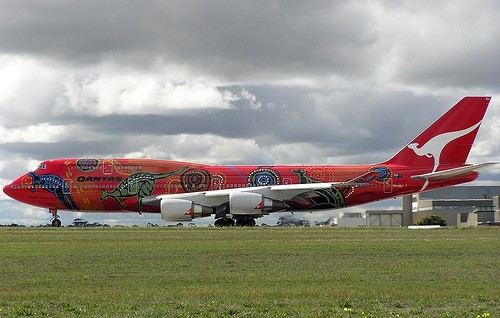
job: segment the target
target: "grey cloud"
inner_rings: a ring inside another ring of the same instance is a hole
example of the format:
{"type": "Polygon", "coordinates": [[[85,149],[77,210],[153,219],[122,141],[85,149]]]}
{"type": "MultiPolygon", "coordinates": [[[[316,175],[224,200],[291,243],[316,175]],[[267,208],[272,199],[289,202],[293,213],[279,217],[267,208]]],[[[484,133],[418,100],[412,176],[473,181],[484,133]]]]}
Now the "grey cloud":
{"type": "Polygon", "coordinates": [[[425,2],[410,6],[394,7],[392,3],[385,7],[390,17],[395,19],[407,17],[407,22],[398,24],[392,45],[392,54],[394,54],[395,78],[411,85],[418,85],[430,87],[453,87],[497,90],[500,85],[500,66],[497,62],[500,51],[500,8],[495,1],[479,1],[473,2],[448,3],[444,2],[432,4],[434,10],[429,10],[430,3],[425,2]]]}
{"type": "Polygon", "coordinates": [[[243,1],[177,1],[159,2],[147,1],[127,3],[116,1],[55,2],[39,1],[27,5],[22,1],[5,1],[0,9],[0,48],[3,53],[42,56],[78,65],[98,65],[102,63],[114,63],[120,67],[147,68],[152,71],[162,65],[177,64],[196,74],[232,83],[245,82],[270,82],[298,78],[326,80],[332,76],[339,76],[351,80],[375,76],[389,68],[392,81],[422,86],[470,87],[496,89],[499,85],[497,56],[500,51],[500,20],[496,19],[500,11],[495,2],[489,1],[454,3],[450,10],[450,4],[427,1],[419,2],[388,3],[384,2],[270,1],[247,2],[243,1]]]}
{"type": "Polygon", "coordinates": [[[131,151],[131,147],[117,139],[113,141],[108,140],[104,141],[95,141],[85,142],[79,141],[67,141],[51,143],[12,143],[0,145],[3,151],[14,153],[24,157],[28,157],[40,161],[54,158],[75,157],[92,157],[98,155],[106,157],[111,153],[125,153],[131,151]]]}
{"type": "MultiPolygon", "coordinates": [[[[152,143],[162,136],[173,136],[181,134],[190,134],[197,135],[209,134],[226,138],[253,138],[261,148],[270,150],[274,145],[281,144],[308,143],[320,149],[329,149],[324,154],[331,156],[361,155],[366,153],[394,151],[402,147],[412,138],[429,125],[458,100],[442,101],[427,97],[415,98],[409,93],[381,93],[366,91],[360,96],[354,93],[347,94],[341,98],[334,96],[325,97],[319,105],[312,96],[318,92],[289,88],[249,87],[250,91],[255,94],[264,105],[275,103],[280,105],[275,107],[265,106],[258,110],[245,107],[226,110],[208,110],[172,115],[118,115],[99,117],[75,117],[68,119],[73,122],[77,122],[89,131],[98,132],[110,142],[120,140],[121,148],[125,144],[130,145],[125,149],[104,148],[107,143],[96,143],[90,148],[86,146],[81,149],[92,149],[96,153],[123,153],[136,151],[143,148],[143,144],[137,142],[138,136],[149,136],[150,140],[143,140],[145,144],[152,143]]],[[[68,120],[67,116],[58,119],[57,123],[62,124],[68,120]]],[[[241,87],[232,87],[227,89],[239,91],[241,87]]]]}
{"type": "Polygon", "coordinates": [[[12,1],[3,5],[0,14],[0,39],[3,51],[24,54],[37,54],[65,60],[72,63],[98,63],[107,60],[139,65],[153,65],[159,61],[166,63],[189,63],[197,71],[210,74],[215,72],[231,79],[251,78],[250,74],[262,76],[276,77],[277,73],[290,76],[335,73],[339,72],[352,75],[370,72],[370,63],[366,63],[369,57],[374,57],[372,46],[377,38],[370,26],[373,20],[363,5],[349,2],[332,3],[327,1],[297,2],[193,1],[141,2],[124,4],[120,1],[88,1],[79,3],[39,2],[26,5],[18,1],[12,1]]]}

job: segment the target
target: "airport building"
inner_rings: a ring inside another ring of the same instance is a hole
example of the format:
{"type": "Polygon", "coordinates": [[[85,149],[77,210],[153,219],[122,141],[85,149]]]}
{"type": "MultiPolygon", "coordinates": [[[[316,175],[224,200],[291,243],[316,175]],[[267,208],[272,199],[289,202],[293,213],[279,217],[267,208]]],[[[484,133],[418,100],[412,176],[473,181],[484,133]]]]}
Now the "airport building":
{"type": "Polygon", "coordinates": [[[367,222],[366,220],[367,214],[362,212],[340,212],[338,218],[332,218],[330,221],[330,225],[334,225],[344,227],[349,227],[366,226],[367,222]]]}
{"type": "Polygon", "coordinates": [[[490,225],[496,225],[500,224],[500,186],[455,186],[444,188],[403,197],[401,210],[370,210],[366,211],[366,226],[406,226],[411,225],[425,217],[432,215],[437,215],[443,218],[449,226],[465,226],[490,225]]]}

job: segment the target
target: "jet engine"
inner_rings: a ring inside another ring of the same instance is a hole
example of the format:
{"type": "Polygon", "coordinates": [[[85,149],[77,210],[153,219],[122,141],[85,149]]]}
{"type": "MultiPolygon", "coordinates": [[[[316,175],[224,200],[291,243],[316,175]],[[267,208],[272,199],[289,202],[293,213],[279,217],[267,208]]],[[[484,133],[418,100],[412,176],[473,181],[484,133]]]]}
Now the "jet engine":
{"type": "Polygon", "coordinates": [[[230,213],[234,215],[260,215],[267,214],[267,212],[279,211],[287,208],[288,206],[285,202],[271,199],[264,196],[260,194],[248,192],[235,192],[231,193],[229,197],[230,213]]]}
{"type": "Polygon", "coordinates": [[[214,212],[213,208],[200,205],[196,204],[192,201],[180,199],[162,199],[160,207],[161,211],[161,218],[166,221],[180,221],[178,222],[186,221],[190,221],[194,218],[209,216],[214,212]]]}

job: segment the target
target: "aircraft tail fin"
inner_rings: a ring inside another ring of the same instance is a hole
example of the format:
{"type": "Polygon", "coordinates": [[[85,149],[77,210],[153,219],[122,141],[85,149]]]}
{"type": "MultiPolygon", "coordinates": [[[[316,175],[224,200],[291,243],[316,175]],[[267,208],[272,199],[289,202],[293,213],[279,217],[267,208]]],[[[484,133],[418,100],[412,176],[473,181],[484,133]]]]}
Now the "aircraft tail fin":
{"type": "Polygon", "coordinates": [[[384,163],[393,164],[398,164],[420,168],[428,168],[432,172],[449,169],[451,167],[458,167],[464,165],[466,161],[475,138],[491,98],[489,97],[465,97],[403,148],[395,155],[384,163]]]}

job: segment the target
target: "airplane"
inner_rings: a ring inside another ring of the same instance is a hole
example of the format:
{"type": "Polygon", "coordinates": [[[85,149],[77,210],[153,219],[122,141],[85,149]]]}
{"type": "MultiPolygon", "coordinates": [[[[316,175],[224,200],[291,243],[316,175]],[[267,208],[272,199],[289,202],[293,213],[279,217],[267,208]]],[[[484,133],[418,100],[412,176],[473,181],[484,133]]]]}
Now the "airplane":
{"type": "Polygon", "coordinates": [[[195,218],[215,216],[214,226],[256,226],[256,219],[274,212],[290,211],[294,212],[338,209],[473,181],[478,177],[478,171],[497,163],[465,164],[491,98],[487,97],[465,97],[388,160],[380,163],[344,166],[322,165],[214,165],[165,160],[143,159],[117,159],[67,158],[42,161],[36,170],[22,175],[4,187],[3,191],[12,198],[30,205],[48,209],[52,216],[52,226],[62,226],[57,211],[158,213],[164,221],[191,221],[195,218]]]}

